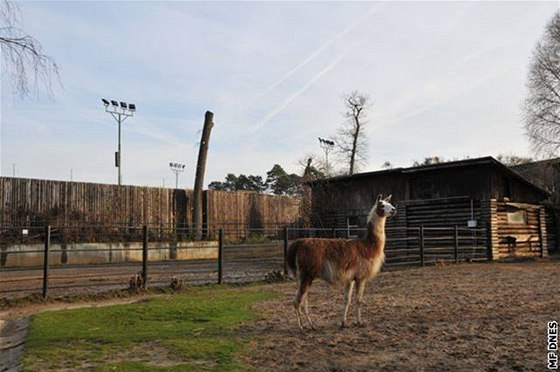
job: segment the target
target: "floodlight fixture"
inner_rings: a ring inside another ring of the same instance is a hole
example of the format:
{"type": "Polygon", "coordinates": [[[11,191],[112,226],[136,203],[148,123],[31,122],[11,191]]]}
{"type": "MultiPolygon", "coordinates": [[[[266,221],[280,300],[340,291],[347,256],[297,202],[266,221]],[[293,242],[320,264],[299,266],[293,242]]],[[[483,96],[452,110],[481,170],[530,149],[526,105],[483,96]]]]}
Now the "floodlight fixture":
{"type": "Polygon", "coordinates": [[[118,149],[115,155],[115,165],[118,169],[118,185],[121,185],[122,176],[121,175],[122,158],[121,155],[121,125],[128,117],[132,117],[133,113],[136,109],[135,105],[133,104],[128,105],[126,102],[122,101],[112,100],[108,100],[102,97],[102,102],[105,107],[105,112],[111,114],[118,124],[118,149]]]}
{"type": "Polygon", "coordinates": [[[328,177],[330,174],[330,167],[328,159],[328,155],[331,150],[333,149],[335,144],[334,141],[328,140],[318,137],[320,143],[320,147],[324,150],[325,154],[325,172],[328,177]]]}
{"type": "Polygon", "coordinates": [[[169,164],[170,168],[171,171],[175,173],[176,179],[176,183],[175,187],[177,190],[178,186],[178,180],[179,174],[183,172],[185,168],[185,164],[175,163],[170,162],[169,164]]]}

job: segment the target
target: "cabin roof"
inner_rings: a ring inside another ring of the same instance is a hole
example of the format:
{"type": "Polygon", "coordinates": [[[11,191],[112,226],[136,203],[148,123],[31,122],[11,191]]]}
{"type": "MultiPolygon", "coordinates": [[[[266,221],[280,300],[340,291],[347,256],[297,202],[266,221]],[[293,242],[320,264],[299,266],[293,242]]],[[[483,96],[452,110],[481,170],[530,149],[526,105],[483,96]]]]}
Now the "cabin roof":
{"type": "Polygon", "coordinates": [[[317,184],[325,182],[331,183],[344,182],[383,175],[403,175],[460,168],[463,167],[489,165],[501,172],[505,173],[532,188],[537,192],[547,196],[551,194],[539,187],[491,156],[483,157],[428,165],[424,165],[405,168],[401,167],[397,168],[360,173],[352,175],[339,176],[324,179],[312,180],[308,182],[311,185],[317,184]]]}

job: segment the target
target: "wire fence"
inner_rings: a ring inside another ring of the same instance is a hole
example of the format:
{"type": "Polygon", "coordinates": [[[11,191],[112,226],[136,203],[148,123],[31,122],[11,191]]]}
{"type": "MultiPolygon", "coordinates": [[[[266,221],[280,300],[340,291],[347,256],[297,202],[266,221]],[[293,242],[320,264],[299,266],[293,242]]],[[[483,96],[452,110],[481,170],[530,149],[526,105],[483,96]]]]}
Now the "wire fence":
{"type": "MultiPolygon", "coordinates": [[[[235,227],[218,229],[215,234],[207,234],[204,240],[195,241],[181,238],[181,231],[175,228],[111,226],[119,235],[128,234],[130,240],[107,241],[94,239],[90,242],[75,242],[76,231],[90,227],[46,227],[19,227],[17,236],[13,235],[14,228],[0,230],[0,298],[12,298],[30,295],[50,296],[85,295],[120,289],[141,290],[151,286],[167,286],[178,287],[189,284],[251,282],[268,278],[272,280],[283,277],[286,271],[286,253],[290,243],[296,239],[308,237],[323,238],[354,239],[365,231],[359,228],[333,229],[282,227],[255,228],[235,227]]],[[[459,227],[422,227],[408,228],[387,228],[386,259],[385,268],[404,266],[422,266],[445,262],[478,261],[488,260],[485,229],[474,229],[459,227]]]]}

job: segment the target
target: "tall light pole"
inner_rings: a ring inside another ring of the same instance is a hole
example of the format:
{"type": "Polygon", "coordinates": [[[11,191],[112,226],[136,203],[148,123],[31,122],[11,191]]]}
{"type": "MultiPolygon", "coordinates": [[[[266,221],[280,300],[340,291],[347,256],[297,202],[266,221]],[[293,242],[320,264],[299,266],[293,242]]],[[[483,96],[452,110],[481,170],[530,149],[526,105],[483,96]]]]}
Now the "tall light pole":
{"type": "Polygon", "coordinates": [[[109,101],[102,97],[102,101],[105,107],[105,112],[110,113],[117,122],[118,124],[118,149],[115,155],[115,165],[118,169],[118,185],[121,185],[121,181],[122,177],[121,172],[121,125],[128,117],[132,117],[134,112],[137,110],[135,104],[123,102],[122,101],[118,102],[114,100],[109,101]]]}
{"type": "Polygon", "coordinates": [[[177,190],[178,186],[178,180],[179,174],[183,172],[185,168],[185,164],[173,163],[170,162],[169,165],[170,166],[170,170],[175,173],[176,178],[176,182],[175,187],[177,190]]]}
{"type": "Polygon", "coordinates": [[[332,141],[324,139],[318,137],[318,139],[320,143],[320,147],[324,150],[326,159],[325,168],[325,172],[327,176],[330,176],[330,168],[328,159],[328,155],[330,151],[334,148],[335,143],[332,141]]]}

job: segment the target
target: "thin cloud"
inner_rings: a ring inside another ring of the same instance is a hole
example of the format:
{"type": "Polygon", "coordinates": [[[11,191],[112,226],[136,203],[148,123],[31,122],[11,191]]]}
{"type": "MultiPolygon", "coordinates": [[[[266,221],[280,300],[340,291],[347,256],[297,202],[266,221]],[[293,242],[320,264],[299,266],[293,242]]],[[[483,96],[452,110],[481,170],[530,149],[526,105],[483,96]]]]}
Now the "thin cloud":
{"type": "Polygon", "coordinates": [[[252,131],[253,133],[257,132],[263,128],[267,123],[279,114],[289,105],[311,87],[325,75],[339,64],[350,52],[350,51],[359,43],[355,42],[341,54],[322,70],[311,79],[311,80],[298,90],[290,95],[285,101],[276,108],[270,112],[253,127],[252,131]]]}
{"type": "Polygon", "coordinates": [[[273,90],[300,70],[304,67],[316,57],[323,52],[329,48],[337,41],[341,39],[353,29],[383,8],[385,4],[380,5],[382,6],[373,6],[364,16],[357,20],[351,23],[343,30],[330,39],[314,51],[306,58],[300,63],[285,74],[281,78],[271,85],[263,92],[261,96],[263,96],[269,92],[273,90]]]}

